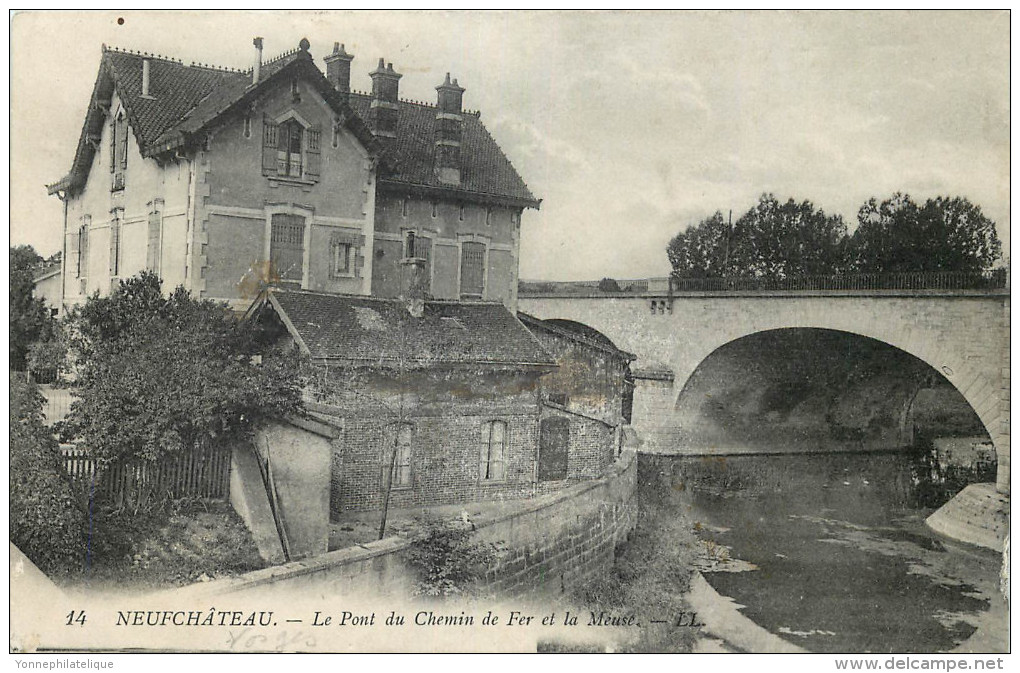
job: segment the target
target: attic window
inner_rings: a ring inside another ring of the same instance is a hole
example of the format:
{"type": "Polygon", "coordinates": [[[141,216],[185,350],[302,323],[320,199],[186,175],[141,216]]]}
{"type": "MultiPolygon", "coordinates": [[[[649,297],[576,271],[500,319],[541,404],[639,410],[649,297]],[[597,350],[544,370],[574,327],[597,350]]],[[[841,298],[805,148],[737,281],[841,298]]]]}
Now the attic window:
{"type": "Polygon", "coordinates": [[[409,202],[409,198],[405,197],[402,202],[402,217],[408,217],[409,202]]]}
{"type": "Polygon", "coordinates": [[[300,103],[301,101],[300,92],[298,82],[296,78],[291,80],[291,89],[292,101],[295,103],[300,103]]]}
{"type": "Polygon", "coordinates": [[[250,115],[245,115],[243,122],[243,136],[247,139],[251,138],[252,132],[252,123],[250,115]]]}
{"type": "Polygon", "coordinates": [[[122,191],[125,187],[125,179],[128,151],[128,127],[123,109],[121,110],[110,125],[110,168],[112,175],[111,191],[122,191]]]}
{"type": "Polygon", "coordinates": [[[435,219],[438,215],[438,201],[434,200],[433,200],[431,204],[432,208],[431,215],[435,219]]]}
{"type": "Polygon", "coordinates": [[[339,119],[334,119],[332,127],[332,139],[331,143],[333,148],[339,148],[339,141],[341,133],[341,123],[339,119]]]}
{"type": "Polygon", "coordinates": [[[460,221],[464,221],[465,210],[465,206],[462,202],[459,207],[459,219],[460,221]]]}
{"type": "Polygon", "coordinates": [[[493,208],[487,208],[486,210],[485,223],[487,226],[491,225],[492,209],[493,208]]]}

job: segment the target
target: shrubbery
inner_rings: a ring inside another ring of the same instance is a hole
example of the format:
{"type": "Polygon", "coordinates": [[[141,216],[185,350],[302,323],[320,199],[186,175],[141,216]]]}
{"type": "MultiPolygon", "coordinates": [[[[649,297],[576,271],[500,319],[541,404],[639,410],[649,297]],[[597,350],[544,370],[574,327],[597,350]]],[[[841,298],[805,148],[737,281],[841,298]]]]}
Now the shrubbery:
{"type": "Polygon", "coordinates": [[[42,571],[52,574],[63,574],[80,569],[85,559],[87,516],[78,493],[74,489],[62,466],[59,445],[42,422],[42,398],[34,384],[26,383],[21,376],[10,376],[10,538],[42,571]]]}
{"type": "Polygon", "coordinates": [[[437,596],[448,596],[470,593],[472,586],[488,566],[497,561],[501,552],[500,545],[472,540],[472,532],[459,522],[445,522],[426,518],[422,523],[420,531],[413,537],[407,556],[408,561],[418,574],[418,581],[414,595],[437,596]]]}

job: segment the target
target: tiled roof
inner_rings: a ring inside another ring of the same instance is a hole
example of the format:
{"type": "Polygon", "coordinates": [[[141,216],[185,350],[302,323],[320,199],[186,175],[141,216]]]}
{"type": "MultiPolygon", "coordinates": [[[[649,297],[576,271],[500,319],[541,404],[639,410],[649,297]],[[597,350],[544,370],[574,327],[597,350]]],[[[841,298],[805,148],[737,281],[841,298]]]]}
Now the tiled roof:
{"type": "MultiPolygon", "coordinates": [[[[445,187],[435,175],[434,131],[437,107],[400,100],[395,140],[382,144],[382,157],[389,171],[382,178],[395,182],[436,187],[445,187]]],[[[476,114],[464,113],[461,144],[461,188],[468,191],[532,201],[536,199],[476,114]]],[[[349,103],[362,118],[368,120],[372,96],[352,92],[349,103]]]]}
{"type": "Polygon", "coordinates": [[[560,319],[547,319],[543,320],[522,312],[518,312],[518,317],[524,325],[530,329],[539,329],[573,339],[627,360],[633,361],[637,356],[619,348],[606,335],[587,325],[570,320],[560,319]]]}
{"type": "MultiPolygon", "coordinates": [[[[170,59],[104,48],[103,59],[71,171],[64,179],[49,188],[51,192],[82,186],[97,147],[88,138],[100,136],[106,116],[99,103],[108,99],[114,87],[123,100],[131,127],[144,157],[174,150],[190,141],[188,135],[197,133],[259,89],[251,86],[251,71],[224,70],[201,65],[188,65],[170,59]],[[150,61],[150,97],[142,97],[142,59],[150,61]]],[[[461,186],[457,187],[441,184],[434,172],[434,144],[435,106],[400,101],[396,139],[376,143],[367,127],[371,96],[350,93],[349,104],[331,87],[306,50],[298,49],[261,65],[260,87],[285,70],[304,73],[347,122],[348,127],[370,151],[380,156],[380,176],[383,183],[465,191],[480,195],[522,201],[533,207],[539,204],[476,114],[463,114],[461,186]]]]}
{"type": "Polygon", "coordinates": [[[403,301],[392,299],[273,289],[268,292],[268,300],[290,331],[296,335],[311,357],[359,365],[377,365],[414,367],[470,364],[513,367],[553,367],[556,363],[527,328],[502,304],[491,302],[426,301],[422,318],[411,317],[403,301]]]}

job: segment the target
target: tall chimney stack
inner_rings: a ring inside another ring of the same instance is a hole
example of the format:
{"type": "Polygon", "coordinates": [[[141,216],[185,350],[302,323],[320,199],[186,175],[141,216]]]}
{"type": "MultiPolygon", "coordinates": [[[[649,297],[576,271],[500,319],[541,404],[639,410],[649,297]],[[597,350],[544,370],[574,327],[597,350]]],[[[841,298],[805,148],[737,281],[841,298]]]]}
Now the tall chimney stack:
{"type": "Polygon", "coordinates": [[[144,98],[150,98],[150,60],[146,57],[142,62],[142,89],[141,96],[144,98]]]}
{"type": "Polygon", "coordinates": [[[332,53],[325,57],[327,79],[346,102],[350,92],[350,82],[351,62],[355,57],[345,51],[345,45],[335,41],[332,53]]]}
{"type": "Polygon", "coordinates": [[[435,154],[435,173],[440,182],[445,184],[456,185],[461,184],[461,143],[463,126],[462,103],[464,88],[460,87],[456,79],[452,81],[448,72],[445,81],[435,88],[438,92],[437,111],[434,132],[435,154]]]}
{"type": "Polygon", "coordinates": [[[260,78],[260,74],[262,62],[263,38],[261,37],[255,37],[253,42],[256,52],[253,68],[252,85],[258,84],[260,78]]]}
{"type": "Polygon", "coordinates": [[[370,109],[369,121],[375,135],[380,136],[395,138],[399,108],[398,98],[399,88],[399,79],[403,76],[394,71],[392,63],[384,64],[384,59],[380,57],[377,69],[370,73],[372,80],[372,101],[370,109]]]}

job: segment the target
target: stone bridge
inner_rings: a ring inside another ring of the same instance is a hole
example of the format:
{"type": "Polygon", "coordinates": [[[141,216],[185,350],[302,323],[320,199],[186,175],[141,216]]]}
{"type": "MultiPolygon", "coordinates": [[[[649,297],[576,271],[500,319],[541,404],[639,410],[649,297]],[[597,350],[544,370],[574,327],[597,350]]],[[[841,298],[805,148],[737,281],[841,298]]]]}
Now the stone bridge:
{"type": "Polygon", "coordinates": [[[961,289],[954,283],[896,283],[856,289],[836,282],[805,289],[773,289],[721,287],[717,289],[678,287],[663,278],[635,283],[639,291],[604,293],[591,288],[565,288],[563,284],[521,286],[519,309],[542,319],[555,318],[575,320],[601,331],[619,347],[636,354],[633,425],[652,446],[668,434],[678,397],[699,364],[715,350],[732,341],[763,331],[791,328],[818,328],[862,335],[894,346],[924,361],[947,378],[973,407],[994,442],[998,460],[997,491],[1009,497],[1009,290],[1007,277],[998,282],[976,284],[980,289],[961,289]]]}

